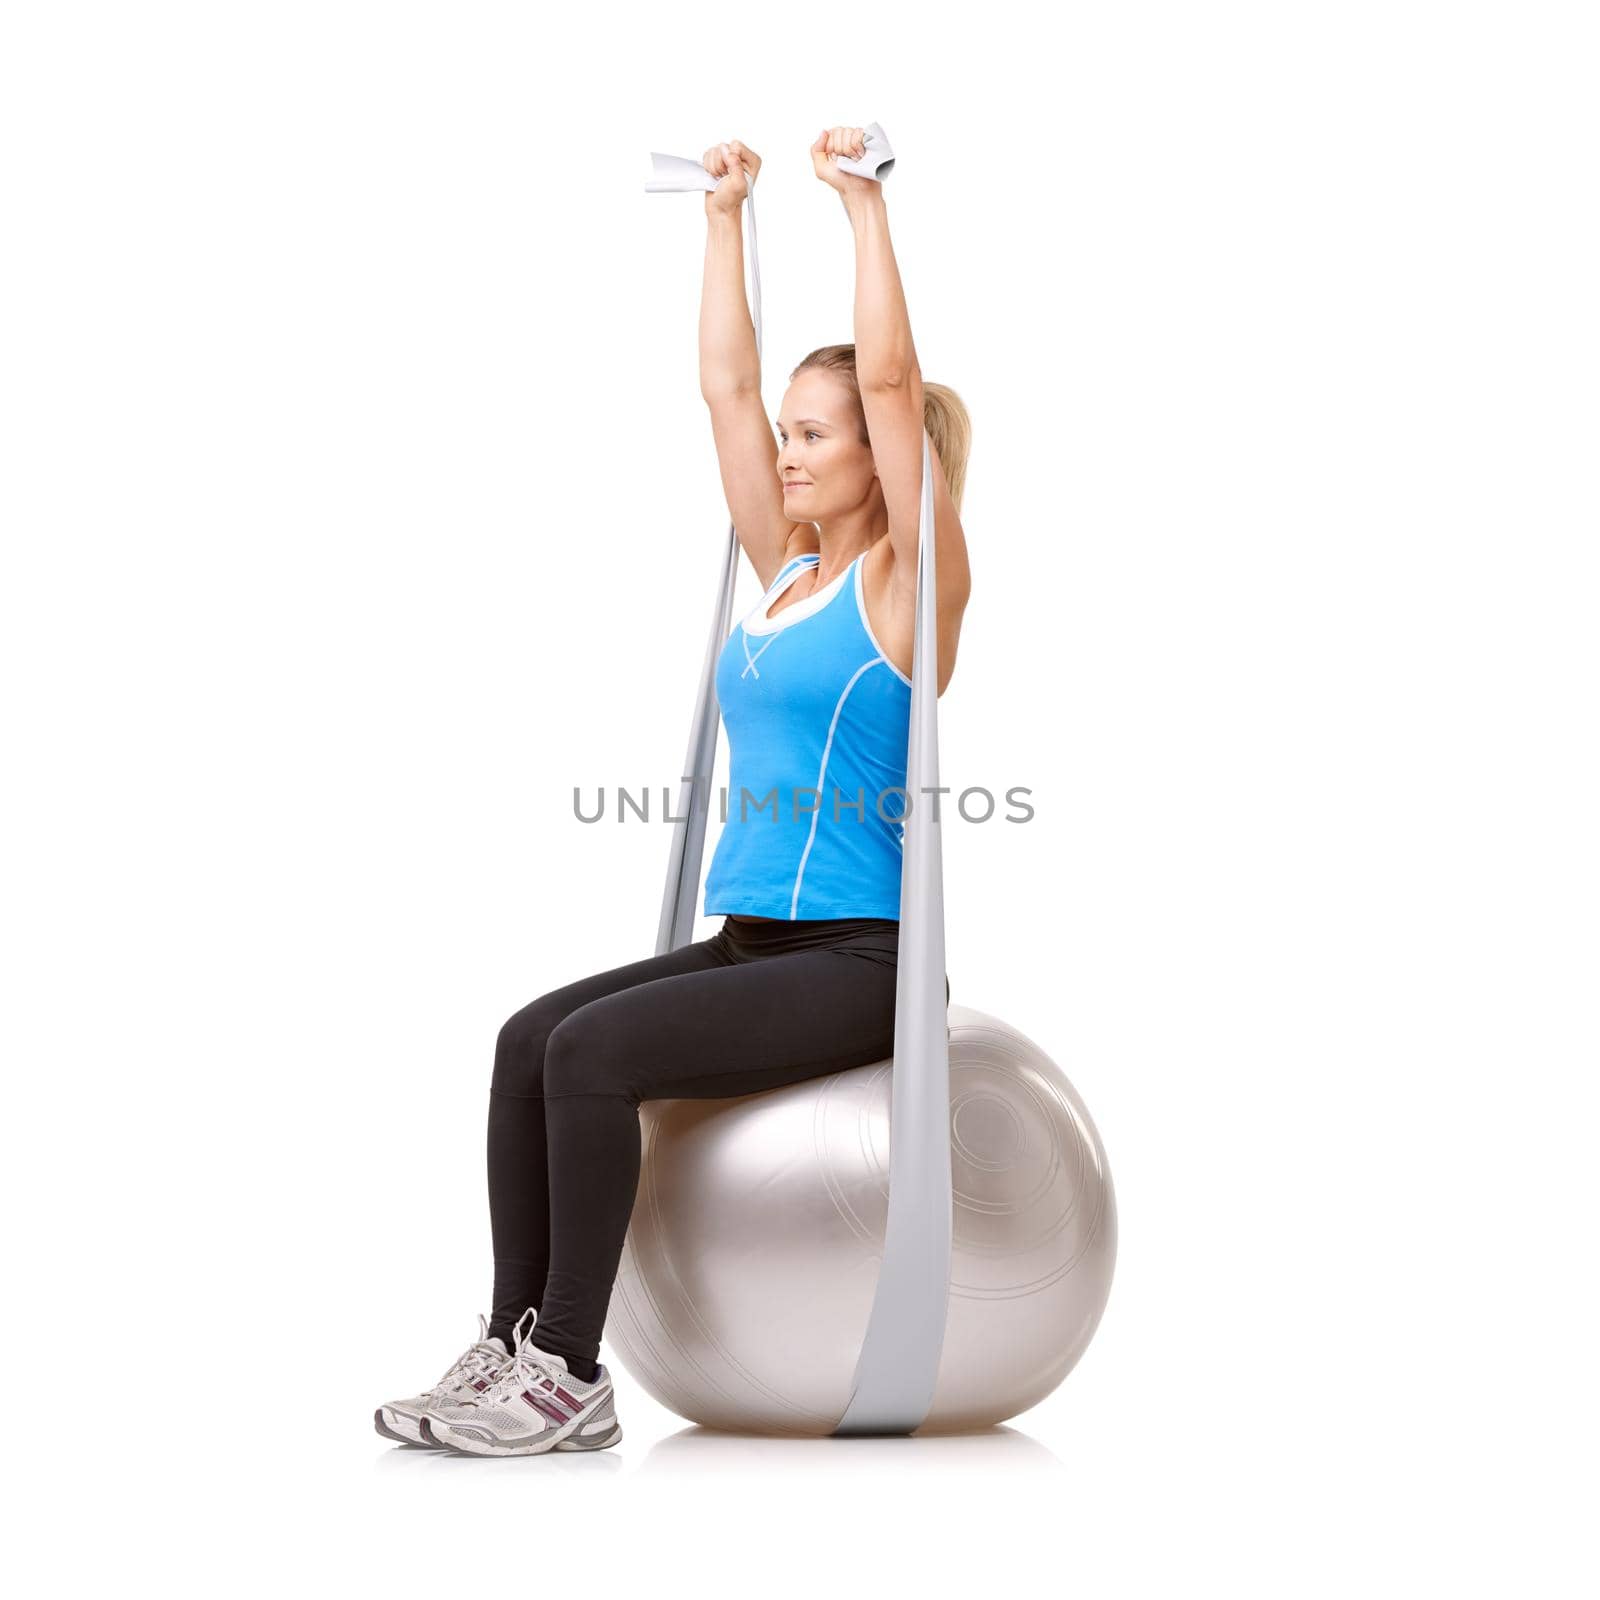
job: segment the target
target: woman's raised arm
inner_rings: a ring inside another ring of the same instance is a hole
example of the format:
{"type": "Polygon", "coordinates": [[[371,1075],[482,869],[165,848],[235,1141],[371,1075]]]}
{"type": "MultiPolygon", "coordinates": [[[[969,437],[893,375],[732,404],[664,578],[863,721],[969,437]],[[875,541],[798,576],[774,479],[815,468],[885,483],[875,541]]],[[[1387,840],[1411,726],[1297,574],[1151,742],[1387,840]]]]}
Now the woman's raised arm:
{"type": "MultiPolygon", "coordinates": [[[[923,386],[898,265],[892,248],[883,183],[839,170],[836,158],[864,154],[863,129],[840,127],[821,132],[811,149],[815,175],[839,193],[854,232],[856,253],[854,331],[857,384],[888,517],[893,563],[890,582],[902,596],[914,597],[920,527],[923,443],[925,435],[923,386]]],[[[963,529],[936,452],[929,444],[934,483],[935,558],[940,616],[958,616],[971,592],[970,568],[963,529]]]]}
{"type": "Polygon", "coordinates": [[[760,361],[745,290],[741,208],[747,194],[747,181],[759,173],[760,157],[736,141],[707,150],[702,162],[720,182],[706,197],[707,237],[699,333],[701,394],[709,408],[723,487],[737,536],[765,590],[778,574],[794,524],[785,514],[777,463],[777,445],[760,393],[760,361]]]}

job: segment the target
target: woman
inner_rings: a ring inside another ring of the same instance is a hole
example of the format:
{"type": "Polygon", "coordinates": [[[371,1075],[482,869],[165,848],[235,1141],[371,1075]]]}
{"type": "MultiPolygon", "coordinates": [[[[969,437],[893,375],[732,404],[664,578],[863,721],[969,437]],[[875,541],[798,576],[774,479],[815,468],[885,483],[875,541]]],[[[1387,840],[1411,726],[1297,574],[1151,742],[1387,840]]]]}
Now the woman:
{"type": "Polygon", "coordinates": [[[888,229],[883,185],[839,170],[838,158],[864,154],[861,128],[834,127],[811,146],[814,174],[839,194],[856,238],[855,344],[816,349],[793,371],[773,435],[763,413],[757,348],[744,290],[741,206],[761,159],[737,142],[707,150],[703,163],[719,183],[706,197],[708,236],[700,327],[701,379],[734,528],[766,592],[725,643],[715,684],[731,747],[727,818],[706,880],[705,914],[725,917],[714,937],[582,979],[538,998],[506,1021],[497,1040],[488,1123],[488,1176],[495,1266],[493,1312],[476,1342],[430,1392],[378,1408],[376,1426],[384,1436],[493,1456],[604,1448],[620,1439],[609,1370],[595,1361],[639,1179],[638,1105],[645,1099],[740,1096],[886,1059],[893,1054],[900,881],[924,428],[929,435],[935,486],[939,693],[949,684],[971,579],[958,509],[971,431],[966,410],[952,390],[922,382],[888,229]]]}

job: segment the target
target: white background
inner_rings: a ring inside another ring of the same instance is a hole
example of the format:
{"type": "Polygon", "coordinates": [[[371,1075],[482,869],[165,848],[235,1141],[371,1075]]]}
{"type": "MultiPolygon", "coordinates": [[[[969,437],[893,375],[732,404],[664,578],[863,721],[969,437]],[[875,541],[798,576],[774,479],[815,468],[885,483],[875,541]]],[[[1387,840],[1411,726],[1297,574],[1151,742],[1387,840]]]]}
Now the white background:
{"type": "Polygon", "coordinates": [[[1595,56],[1580,6],[1390,4],[690,7],[633,13],[461,4],[15,6],[0,37],[4,585],[8,1444],[29,1485],[13,1562],[44,1558],[33,1591],[161,1569],[171,1591],[547,1592],[611,1581],[734,1593],[1027,1583],[1082,1595],[1591,1592],[1595,1406],[1596,382],[1595,56]],[[573,820],[572,785],[657,787],[677,777],[727,522],[694,364],[704,224],[698,197],[644,195],[649,156],[740,137],[758,150],[769,411],[807,349],[853,336],[851,234],[806,154],[819,127],[880,121],[899,155],[888,206],[924,374],[960,391],[976,423],[965,516],[975,588],[940,726],[946,782],[1033,789],[1036,820],[947,829],[947,943],[955,1000],[1005,1016],[1051,1051],[1092,1109],[1116,1179],[1122,1244],[1109,1308],[1088,1354],[1048,1402],[979,1439],[740,1441],[691,1430],[618,1372],[624,1444],[599,1456],[475,1462],[389,1447],[370,1428],[375,1404],[430,1384],[468,1341],[491,1289],[483,1130],[496,1029],[539,992],[652,951],[668,846],[664,827],[573,820]]]}

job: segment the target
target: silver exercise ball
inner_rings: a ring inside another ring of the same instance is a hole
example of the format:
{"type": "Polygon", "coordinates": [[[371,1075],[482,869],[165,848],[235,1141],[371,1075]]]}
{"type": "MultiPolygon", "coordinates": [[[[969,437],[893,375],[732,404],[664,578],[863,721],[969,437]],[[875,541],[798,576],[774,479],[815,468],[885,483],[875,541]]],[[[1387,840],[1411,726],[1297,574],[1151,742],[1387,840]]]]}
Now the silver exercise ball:
{"type": "MultiPolygon", "coordinates": [[[[647,1100],[640,1106],[643,1166],[604,1334],[626,1370],[661,1404],[699,1425],[743,1433],[827,1436],[844,1413],[876,1286],[887,1216],[891,1062],[884,1061],[756,1094],[719,1100],[647,1100]]],[[[932,1407],[918,1434],[993,1426],[1031,1407],[1055,1389],[1086,1349],[1107,1301],[1116,1252],[1115,1198],[1103,1148],[1086,1108],[1061,1070],[1032,1041],[993,1015],[949,1005],[953,1240],[947,1323],[932,1407]]]]}

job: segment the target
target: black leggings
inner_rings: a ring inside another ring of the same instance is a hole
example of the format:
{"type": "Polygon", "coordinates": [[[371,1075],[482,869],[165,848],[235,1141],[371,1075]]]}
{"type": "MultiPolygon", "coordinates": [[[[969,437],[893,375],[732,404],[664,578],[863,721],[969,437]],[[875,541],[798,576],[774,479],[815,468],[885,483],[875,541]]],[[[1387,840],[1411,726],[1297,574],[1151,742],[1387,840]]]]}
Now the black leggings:
{"type": "Polygon", "coordinates": [[[885,918],[742,922],[728,917],[715,936],[576,981],[532,1001],[503,1024],[497,1040],[488,1125],[488,1180],[495,1270],[491,1332],[506,1339],[526,1307],[538,1308],[536,1344],[586,1363],[596,1358],[641,1171],[638,1106],[643,1099],[736,1097],[890,1058],[893,1051],[899,923],[885,918]]]}

